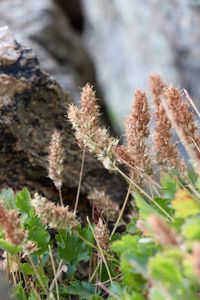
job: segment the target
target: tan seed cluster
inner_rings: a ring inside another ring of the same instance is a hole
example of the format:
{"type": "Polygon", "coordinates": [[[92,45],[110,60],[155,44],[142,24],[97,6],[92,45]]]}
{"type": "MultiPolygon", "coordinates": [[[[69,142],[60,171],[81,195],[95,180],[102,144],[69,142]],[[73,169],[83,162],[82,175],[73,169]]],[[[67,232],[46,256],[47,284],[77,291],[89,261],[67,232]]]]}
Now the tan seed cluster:
{"type": "Polygon", "coordinates": [[[5,239],[12,244],[17,245],[21,245],[25,237],[25,232],[21,229],[19,215],[17,211],[5,209],[0,203],[0,228],[1,226],[5,234],[5,239]]]}
{"type": "Polygon", "coordinates": [[[103,223],[102,219],[99,219],[99,220],[96,226],[94,231],[95,237],[101,248],[106,249],[104,250],[108,249],[109,243],[109,232],[106,225],[103,223]]]}
{"type": "Polygon", "coordinates": [[[68,111],[68,117],[75,131],[75,136],[80,147],[85,148],[89,152],[95,154],[99,160],[103,163],[106,168],[108,169],[112,168],[111,163],[113,159],[113,148],[118,144],[118,140],[110,136],[107,129],[100,127],[99,122],[99,107],[98,109],[95,93],[93,90],[93,87],[88,84],[82,89],[80,104],[80,108],[73,104],[70,105],[68,111]]]}
{"type": "Polygon", "coordinates": [[[154,138],[155,145],[156,151],[156,158],[159,164],[165,165],[169,165],[183,169],[183,164],[180,159],[178,149],[177,151],[176,145],[172,143],[172,137],[171,130],[172,126],[166,114],[165,110],[162,105],[160,98],[164,96],[166,86],[162,81],[159,75],[150,75],[150,81],[151,89],[153,96],[156,112],[155,111],[156,123],[154,138]]]}
{"type": "Polygon", "coordinates": [[[35,192],[34,197],[31,201],[33,207],[34,207],[37,214],[43,223],[47,225],[51,228],[62,229],[70,228],[74,228],[77,227],[78,223],[73,213],[69,211],[68,207],[60,206],[54,204],[54,203],[47,201],[47,199],[46,198],[41,196],[37,193],[36,194],[35,192]]]}
{"type": "Polygon", "coordinates": [[[59,131],[55,130],[52,136],[49,148],[49,154],[48,158],[49,164],[48,174],[49,178],[53,181],[57,189],[61,188],[62,184],[63,170],[64,150],[62,146],[62,140],[61,135],[59,131]]]}

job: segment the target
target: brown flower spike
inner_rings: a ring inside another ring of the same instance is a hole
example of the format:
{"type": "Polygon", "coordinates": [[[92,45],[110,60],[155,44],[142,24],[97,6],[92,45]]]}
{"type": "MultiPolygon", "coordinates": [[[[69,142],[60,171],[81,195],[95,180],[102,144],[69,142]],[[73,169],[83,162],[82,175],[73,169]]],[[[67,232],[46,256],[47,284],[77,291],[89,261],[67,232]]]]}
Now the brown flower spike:
{"type": "Polygon", "coordinates": [[[23,241],[25,237],[25,232],[21,229],[20,225],[20,221],[18,212],[11,210],[5,209],[0,203],[0,228],[1,226],[5,234],[5,239],[9,242],[15,245],[20,245],[23,241]]]}
{"type": "Polygon", "coordinates": [[[125,129],[127,140],[127,146],[120,146],[116,147],[115,151],[118,161],[129,165],[130,169],[130,176],[134,178],[134,180],[139,182],[142,180],[141,173],[148,172],[146,173],[151,173],[151,163],[149,155],[149,149],[145,143],[145,139],[149,136],[149,129],[148,127],[150,119],[150,115],[149,110],[147,98],[145,93],[139,89],[135,93],[132,110],[131,113],[127,119],[125,125],[125,129]]]}
{"type": "Polygon", "coordinates": [[[106,129],[99,126],[99,107],[97,106],[95,92],[93,91],[93,87],[88,84],[82,89],[80,104],[80,108],[73,104],[70,105],[68,111],[68,117],[72,125],[75,130],[75,136],[80,147],[85,148],[87,151],[96,155],[98,159],[102,162],[107,169],[112,169],[111,163],[114,159],[113,152],[113,148],[118,144],[118,140],[111,137],[106,129]]]}
{"type": "Polygon", "coordinates": [[[48,174],[49,178],[53,181],[57,189],[60,189],[62,185],[63,166],[64,154],[64,150],[62,146],[62,140],[61,135],[59,131],[55,130],[52,136],[49,148],[49,154],[48,158],[49,164],[48,174]]]}
{"type": "Polygon", "coordinates": [[[101,248],[106,249],[104,250],[108,249],[109,243],[109,232],[106,225],[103,223],[102,219],[99,219],[99,220],[96,226],[94,231],[95,237],[101,248]]]}
{"type": "Polygon", "coordinates": [[[182,169],[183,165],[180,160],[179,153],[175,145],[171,141],[172,137],[171,130],[172,126],[166,114],[161,102],[160,98],[164,96],[164,92],[166,87],[162,81],[159,75],[150,75],[150,84],[156,110],[155,114],[156,118],[156,124],[154,138],[156,150],[156,158],[159,164],[166,165],[170,165],[174,167],[178,167],[182,169]]]}

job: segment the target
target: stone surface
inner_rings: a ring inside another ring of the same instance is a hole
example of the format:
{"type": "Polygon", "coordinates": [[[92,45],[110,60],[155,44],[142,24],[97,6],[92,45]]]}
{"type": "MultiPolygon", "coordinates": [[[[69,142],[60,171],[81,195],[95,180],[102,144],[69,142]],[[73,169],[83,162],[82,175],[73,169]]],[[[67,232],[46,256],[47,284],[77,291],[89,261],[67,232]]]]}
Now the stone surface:
{"type": "MultiPolygon", "coordinates": [[[[0,0],[0,14],[1,12],[0,26],[8,26],[15,36],[18,42],[28,47],[33,49],[41,63],[42,68],[50,74],[67,90],[68,90],[75,100],[77,100],[79,95],[79,88],[87,82],[87,81],[94,82],[93,66],[85,50],[80,37],[71,27],[66,17],[54,2],[50,0],[32,0],[28,1],[20,0],[0,0]]],[[[7,42],[6,37],[2,37],[2,33],[0,32],[3,49],[7,52],[3,53],[0,47],[0,54],[3,54],[3,57],[9,59],[9,55],[12,50],[5,47],[7,42]]]]}
{"type": "MultiPolygon", "coordinates": [[[[14,40],[12,35],[8,28],[4,26],[4,36],[7,35],[10,44],[9,47],[13,49],[13,61],[2,60],[0,67],[0,147],[0,168],[2,171],[0,175],[0,183],[1,187],[6,185],[17,188],[27,186],[34,190],[38,190],[52,200],[55,189],[51,181],[47,178],[48,164],[48,148],[51,137],[55,129],[59,130],[63,136],[63,145],[65,152],[63,183],[63,193],[64,201],[69,199],[71,194],[73,202],[75,199],[79,178],[82,155],[82,150],[77,146],[70,123],[66,120],[66,111],[67,107],[72,100],[68,93],[55,81],[53,77],[41,69],[38,61],[32,50],[22,47],[19,43],[14,40]]],[[[110,173],[92,156],[86,154],[81,192],[81,197],[86,197],[89,192],[95,188],[100,191],[105,191],[115,201],[122,201],[125,190],[122,183],[116,175],[110,173]]],[[[55,199],[59,197],[55,193],[55,199]]],[[[85,207],[86,203],[81,203],[85,207]]]]}
{"type": "Polygon", "coordinates": [[[199,44],[200,36],[200,2],[189,0],[170,0],[164,1],[152,0],[148,1],[144,0],[139,1],[127,0],[114,0],[110,1],[104,0],[83,0],[85,15],[87,23],[85,35],[85,43],[95,62],[98,78],[111,113],[116,126],[121,125],[125,116],[129,113],[131,104],[133,91],[137,88],[147,89],[148,85],[148,74],[154,72],[159,73],[168,83],[187,88],[200,108],[200,49],[199,44]]]}

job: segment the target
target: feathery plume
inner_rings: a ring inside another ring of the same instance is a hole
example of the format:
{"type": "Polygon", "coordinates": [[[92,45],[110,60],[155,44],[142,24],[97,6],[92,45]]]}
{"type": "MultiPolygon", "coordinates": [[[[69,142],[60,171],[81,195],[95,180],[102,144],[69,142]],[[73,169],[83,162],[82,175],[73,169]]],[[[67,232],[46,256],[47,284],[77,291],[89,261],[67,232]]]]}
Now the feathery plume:
{"type": "Polygon", "coordinates": [[[5,239],[9,242],[14,245],[21,245],[25,237],[25,232],[21,229],[20,224],[19,213],[14,210],[8,210],[3,207],[1,203],[0,205],[0,228],[1,226],[3,230],[5,235],[5,239]]]}
{"type": "Polygon", "coordinates": [[[97,210],[98,214],[101,214],[109,220],[114,220],[117,218],[119,211],[119,205],[111,200],[109,196],[103,191],[98,191],[96,189],[89,193],[88,197],[91,207],[93,207],[97,210]]]}
{"type": "Polygon", "coordinates": [[[150,229],[153,236],[161,245],[179,245],[179,243],[178,238],[174,229],[170,227],[164,219],[156,215],[152,215],[148,218],[147,222],[149,226],[150,224],[150,229]]]}
{"type": "Polygon", "coordinates": [[[105,223],[104,225],[103,222],[101,218],[100,218],[96,226],[94,231],[95,237],[101,248],[106,249],[104,250],[108,249],[109,241],[109,232],[105,223]]]}
{"type": "Polygon", "coordinates": [[[114,147],[118,144],[118,140],[110,136],[107,130],[99,126],[99,108],[96,103],[96,98],[94,90],[93,92],[93,87],[87,84],[82,90],[80,104],[80,108],[73,104],[70,105],[68,109],[68,117],[72,125],[75,130],[75,136],[80,147],[85,148],[89,152],[95,154],[97,158],[101,161],[107,169],[112,169],[111,164],[114,158],[113,151],[114,147]]]}
{"type": "Polygon", "coordinates": [[[189,104],[185,102],[182,102],[181,97],[179,90],[173,87],[168,87],[166,90],[166,95],[168,102],[169,109],[173,116],[173,118],[181,134],[181,136],[186,143],[192,147],[192,149],[195,153],[197,158],[199,159],[200,157],[200,137],[198,132],[198,128],[195,122],[193,117],[193,113],[190,110],[189,104]]]}
{"type": "Polygon", "coordinates": [[[40,219],[41,219],[42,223],[47,225],[51,228],[62,229],[70,228],[74,228],[77,227],[78,223],[73,213],[69,211],[68,207],[59,206],[54,204],[55,203],[50,202],[44,197],[35,192],[34,197],[31,201],[32,205],[40,219]]]}
{"type": "Polygon", "coordinates": [[[49,178],[53,181],[57,189],[60,189],[62,185],[63,166],[64,154],[64,150],[62,146],[62,140],[61,135],[59,131],[55,130],[52,136],[51,141],[49,147],[49,152],[48,159],[49,165],[48,174],[49,178]]]}
{"type": "Polygon", "coordinates": [[[178,167],[179,169],[183,170],[183,163],[179,157],[179,153],[177,149],[175,144],[172,144],[171,139],[172,139],[171,130],[172,125],[171,124],[162,105],[160,98],[164,95],[164,90],[166,87],[162,81],[159,75],[154,74],[150,76],[150,84],[156,110],[155,114],[156,118],[156,123],[154,139],[155,143],[156,151],[156,158],[159,164],[169,164],[174,167],[178,167]]]}
{"type": "Polygon", "coordinates": [[[148,104],[146,94],[140,90],[136,90],[133,105],[131,113],[127,119],[125,125],[125,129],[127,140],[127,146],[119,146],[115,148],[115,154],[119,162],[124,162],[128,164],[126,165],[132,166],[135,170],[130,167],[130,176],[135,180],[139,182],[142,180],[140,173],[142,172],[151,173],[151,165],[150,158],[148,154],[148,148],[145,143],[145,139],[149,136],[149,130],[148,125],[150,120],[150,116],[148,104]],[[141,172],[139,173],[136,169],[137,169],[141,172]]]}

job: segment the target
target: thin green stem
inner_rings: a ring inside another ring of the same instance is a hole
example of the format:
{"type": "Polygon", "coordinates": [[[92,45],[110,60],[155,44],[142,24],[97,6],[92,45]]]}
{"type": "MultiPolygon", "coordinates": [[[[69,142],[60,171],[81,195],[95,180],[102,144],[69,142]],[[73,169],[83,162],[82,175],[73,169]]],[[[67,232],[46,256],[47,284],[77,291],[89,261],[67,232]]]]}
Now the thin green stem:
{"type": "Polygon", "coordinates": [[[129,185],[127,193],[122,207],[117,220],[110,236],[110,241],[115,232],[117,228],[122,217],[128,201],[131,189],[132,184],[130,182],[129,185]]]}
{"type": "Polygon", "coordinates": [[[115,165],[113,163],[113,165],[115,168],[117,172],[118,172],[130,183],[145,196],[153,203],[154,203],[154,205],[158,207],[169,219],[170,220],[172,221],[173,219],[157,202],[150,196],[137,184],[132,180],[122,171],[115,165]]]}
{"type": "Polygon", "coordinates": [[[61,206],[64,206],[62,194],[61,187],[58,188],[60,201],[61,206]]]}
{"type": "Polygon", "coordinates": [[[75,205],[74,210],[74,215],[76,215],[76,211],[77,211],[78,204],[80,193],[82,180],[83,174],[84,163],[85,159],[85,155],[86,151],[84,147],[83,151],[81,164],[81,168],[80,172],[79,181],[77,193],[75,205]]]}
{"type": "Polygon", "coordinates": [[[102,249],[100,245],[98,240],[97,239],[95,235],[91,224],[88,217],[87,216],[87,221],[89,225],[91,231],[94,237],[97,244],[98,249],[100,253],[105,266],[107,271],[108,275],[109,278],[111,283],[113,282],[112,279],[112,278],[107,262],[102,249]]]}

